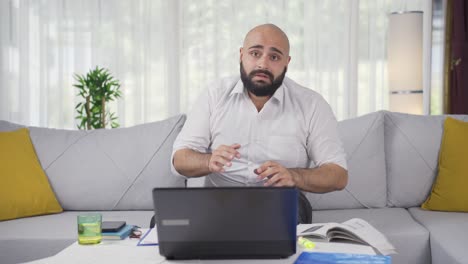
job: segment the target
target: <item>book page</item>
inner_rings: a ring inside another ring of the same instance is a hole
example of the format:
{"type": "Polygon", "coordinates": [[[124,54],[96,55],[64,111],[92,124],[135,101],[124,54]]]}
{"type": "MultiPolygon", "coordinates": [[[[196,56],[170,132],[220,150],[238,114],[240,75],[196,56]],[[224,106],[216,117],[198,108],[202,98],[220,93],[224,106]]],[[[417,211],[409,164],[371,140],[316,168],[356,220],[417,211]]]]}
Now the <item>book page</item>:
{"type": "Polygon", "coordinates": [[[337,223],[326,223],[302,224],[297,226],[297,236],[304,236],[310,238],[319,238],[328,241],[337,241],[342,242],[357,243],[365,245],[370,245],[382,254],[387,255],[396,253],[395,249],[393,246],[383,234],[363,219],[357,218],[353,218],[341,224],[337,223]]]}
{"type": "Polygon", "coordinates": [[[352,242],[361,244],[366,245],[368,245],[368,243],[352,233],[339,227],[336,227],[328,231],[328,238],[330,242],[352,242]]]}
{"type": "Polygon", "coordinates": [[[383,234],[363,219],[358,218],[354,218],[347,221],[340,225],[341,228],[350,232],[358,238],[365,242],[377,250],[384,255],[392,254],[396,253],[395,249],[393,246],[383,234]]]}
{"type": "Polygon", "coordinates": [[[338,223],[319,223],[317,224],[301,224],[297,226],[297,236],[303,236],[319,238],[328,240],[327,235],[328,230],[339,225],[338,223]]]}

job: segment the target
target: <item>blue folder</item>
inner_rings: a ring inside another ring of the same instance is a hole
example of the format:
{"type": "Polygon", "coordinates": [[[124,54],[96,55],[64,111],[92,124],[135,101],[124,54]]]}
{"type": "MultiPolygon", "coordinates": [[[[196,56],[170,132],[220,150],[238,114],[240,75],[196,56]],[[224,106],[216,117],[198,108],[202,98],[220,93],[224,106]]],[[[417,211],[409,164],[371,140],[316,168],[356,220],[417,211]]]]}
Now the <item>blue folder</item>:
{"type": "Polygon", "coordinates": [[[318,264],[391,264],[391,257],[389,256],[374,255],[358,254],[336,253],[331,253],[309,252],[303,252],[299,256],[294,263],[297,264],[307,264],[311,263],[318,264]]]}

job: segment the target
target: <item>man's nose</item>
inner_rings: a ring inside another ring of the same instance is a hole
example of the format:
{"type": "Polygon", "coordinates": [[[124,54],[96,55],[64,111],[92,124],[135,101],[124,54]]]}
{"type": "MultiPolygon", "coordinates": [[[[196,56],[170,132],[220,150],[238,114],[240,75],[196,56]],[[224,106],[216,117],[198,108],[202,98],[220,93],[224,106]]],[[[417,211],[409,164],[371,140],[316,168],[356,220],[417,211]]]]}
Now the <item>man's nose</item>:
{"type": "Polygon", "coordinates": [[[269,68],[268,59],[266,55],[261,56],[257,61],[256,66],[257,69],[263,69],[268,70],[269,68]]]}

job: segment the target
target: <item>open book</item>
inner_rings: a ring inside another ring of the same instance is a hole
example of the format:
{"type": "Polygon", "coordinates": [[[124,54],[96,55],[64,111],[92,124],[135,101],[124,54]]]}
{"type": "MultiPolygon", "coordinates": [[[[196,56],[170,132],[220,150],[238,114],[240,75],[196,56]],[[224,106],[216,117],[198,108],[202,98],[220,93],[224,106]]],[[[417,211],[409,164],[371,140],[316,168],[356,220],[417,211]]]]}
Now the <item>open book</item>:
{"type": "Polygon", "coordinates": [[[331,242],[344,242],[362,244],[371,246],[383,255],[387,255],[396,253],[395,249],[393,246],[384,235],[363,219],[358,218],[354,218],[342,223],[301,224],[297,226],[297,236],[303,236],[309,238],[322,239],[331,242]]]}

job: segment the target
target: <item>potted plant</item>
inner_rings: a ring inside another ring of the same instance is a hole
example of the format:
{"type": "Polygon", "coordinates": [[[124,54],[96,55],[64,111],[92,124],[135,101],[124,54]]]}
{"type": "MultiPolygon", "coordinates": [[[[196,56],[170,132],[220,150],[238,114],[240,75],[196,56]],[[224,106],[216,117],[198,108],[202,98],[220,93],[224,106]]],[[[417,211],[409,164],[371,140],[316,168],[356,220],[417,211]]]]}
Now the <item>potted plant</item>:
{"type": "Polygon", "coordinates": [[[85,75],[74,74],[74,78],[78,82],[72,86],[76,87],[79,91],[78,95],[82,97],[84,100],[76,105],[75,109],[77,110],[78,116],[75,118],[79,120],[78,129],[89,129],[105,128],[109,123],[112,129],[120,126],[117,121],[117,116],[109,111],[107,102],[113,101],[121,97],[120,85],[119,81],[112,76],[107,69],[97,67],[93,70],[91,70],[85,75]]]}

